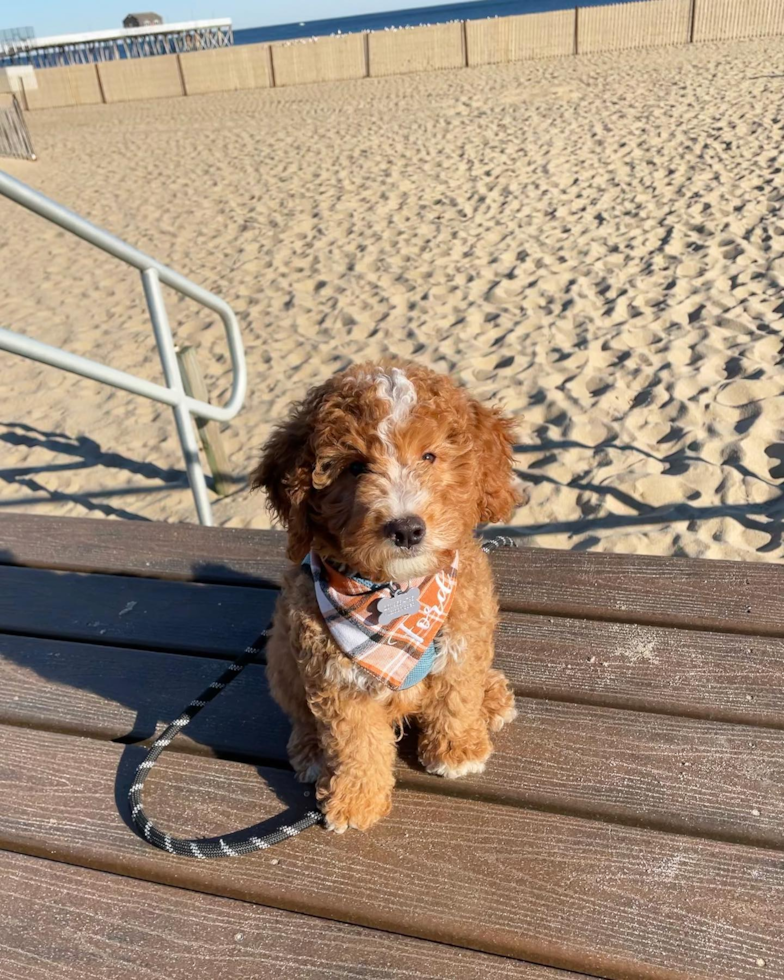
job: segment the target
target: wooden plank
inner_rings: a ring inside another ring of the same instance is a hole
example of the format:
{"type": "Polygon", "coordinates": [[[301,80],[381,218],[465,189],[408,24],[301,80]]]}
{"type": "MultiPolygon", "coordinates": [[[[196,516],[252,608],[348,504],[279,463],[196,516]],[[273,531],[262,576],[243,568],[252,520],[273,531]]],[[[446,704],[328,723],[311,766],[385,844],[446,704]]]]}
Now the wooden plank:
{"type": "Polygon", "coordinates": [[[0,565],[0,631],[91,642],[116,644],[235,658],[269,625],[278,592],[265,589],[150,580],[125,576],[73,573],[0,565]]]}
{"type": "MultiPolygon", "coordinates": [[[[621,980],[778,980],[784,972],[784,863],[780,852],[701,840],[508,807],[406,791],[398,791],[392,815],[370,833],[336,837],[317,828],[276,848],[235,861],[189,861],[154,850],[132,834],[118,811],[140,753],[136,748],[24,729],[2,729],[0,845],[8,849],[180,887],[339,920],[621,980]]],[[[215,834],[250,824],[288,804],[292,815],[308,802],[286,774],[223,761],[174,755],[160,763],[163,771],[150,778],[149,809],[159,822],[177,832],[215,834]]]]}
{"type": "MultiPolygon", "coordinates": [[[[265,587],[279,587],[281,576],[289,564],[285,554],[285,535],[280,532],[227,528],[209,528],[188,524],[169,524],[141,521],[128,522],[77,518],[62,518],[6,512],[0,514],[0,564],[7,564],[75,571],[98,572],[189,581],[242,584],[265,587]]],[[[260,495],[257,502],[261,511],[266,504],[260,495]]]]}
{"type": "MultiPolygon", "coordinates": [[[[502,607],[508,611],[535,613],[766,635],[784,636],[784,569],[776,563],[737,562],[557,551],[532,548],[498,549],[492,557],[502,607]]],[[[278,586],[286,565],[284,536],[278,532],[243,529],[47,517],[0,513],[0,563],[198,581],[278,586]]]]}
{"type": "MultiPolygon", "coordinates": [[[[495,752],[484,774],[446,782],[420,771],[414,737],[403,743],[397,781],[402,786],[642,826],[784,849],[784,731],[520,698],[516,723],[495,737],[495,752]]],[[[150,738],[220,672],[221,662],[180,656],[0,636],[0,722],[124,742],[150,738]]],[[[269,695],[262,668],[251,667],[173,743],[176,750],[286,766],[288,724],[269,695]]]]}
{"type": "Polygon", "coordinates": [[[145,976],[189,980],[198,975],[226,980],[252,980],[273,976],[280,980],[459,980],[581,980],[576,974],[358,927],[104,873],[10,852],[0,852],[0,871],[4,884],[0,920],[3,954],[3,976],[39,980],[61,980],[65,976],[107,980],[135,980],[145,976]]]}
{"type": "Polygon", "coordinates": [[[496,661],[520,695],[713,719],[745,724],[784,728],[784,639],[532,615],[504,614],[496,638],[496,661]]]}
{"type": "MultiPolygon", "coordinates": [[[[150,740],[225,669],[225,663],[211,659],[172,655],[146,650],[131,650],[0,634],[0,722],[128,743],[150,740]]],[[[250,665],[232,684],[230,690],[199,715],[174,743],[170,751],[245,758],[285,765],[289,723],[269,694],[263,666],[250,665]]]]}
{"type": "Polygon", "coordinates": [[[510,611],[649,624],[755,634],[784,636],[784,569],[780,564],[705,560],[565,551],[528,548],[496,550],[492,559],[502,608],[510,611]]]}
{"type": "MultiPolygon", "coordinates": [[[[519,694],[784,728],[784,639],[532,615],[505,613],[496,639],[497,663],[506,672],[519,694]]],[[[57,572],[0,565],[0,631],[233,659],[269,621],[276,594],[270,590],[152,580],[130,577],[57,572]]]]}
{"type": "Polygon", "coordinates": [[[772,730],[563,703],[517,698],[518,721],[496,737],[496,750],[483,774],[454,782],[438,781],[417,768],[400,775],[401,785],[567,814],[596,818],[642,827],[784,850],[784,733],[772,730]]]}

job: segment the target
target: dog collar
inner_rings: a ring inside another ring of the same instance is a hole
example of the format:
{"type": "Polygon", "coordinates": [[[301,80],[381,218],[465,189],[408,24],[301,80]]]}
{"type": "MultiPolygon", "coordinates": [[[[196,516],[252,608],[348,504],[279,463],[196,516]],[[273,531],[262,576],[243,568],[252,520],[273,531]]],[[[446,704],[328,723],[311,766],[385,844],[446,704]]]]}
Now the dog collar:
{"type": "Polygon", "coordinates": [[[303,563],[311,572],[320,611],[333,638],[343,653],[364,670],[393,690],[403,690],[424,679],[431,670],[436,658],[435,639],[445,622],[453,601],[457,581],[458,555],[456,551],[449,567],[430,576],[411,580],[405,588],[396,583],[374,583],[351,571],[337,568],[312,551],[303,563]]]}

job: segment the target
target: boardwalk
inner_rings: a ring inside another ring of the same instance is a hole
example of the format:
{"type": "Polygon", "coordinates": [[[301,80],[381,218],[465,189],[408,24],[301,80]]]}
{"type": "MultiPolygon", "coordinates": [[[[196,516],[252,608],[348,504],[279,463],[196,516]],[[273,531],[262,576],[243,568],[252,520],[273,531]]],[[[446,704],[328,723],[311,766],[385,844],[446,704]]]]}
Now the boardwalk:
{"type": "MultiPolygon", "coordinates": [[[[492,555],[504,612],[496,655],[518,693],[519,721],[501,734],[486,774],[449,784],[421,772],[404,741],[393,814],[370,833],[336,837],[316,828],[272,850],[234,861],[197,862],[160,853],[138,839],[129,827],[124,797],[145,742],[266,625],[285,563],[282,536],[272,532],[2,514],[0,520],[0,868],[5,884],[1,915],[5,970],[34,978],[60,977],[66,963],[74,975],[126,980],[149,971],[166,977],[393,978],[576,980],[577,975],[628,980],[778,980],[784,975],[784,573],[779,566],[519,549],[492,555]]],[[[267,695],[262,665],[249,668],[150,777],[148,809],[160,824],[182,834],[211,834],[252,825],[282,812],[297,814],[313,802],[291,778],[285,759],[286,723],[267,695]]]]}

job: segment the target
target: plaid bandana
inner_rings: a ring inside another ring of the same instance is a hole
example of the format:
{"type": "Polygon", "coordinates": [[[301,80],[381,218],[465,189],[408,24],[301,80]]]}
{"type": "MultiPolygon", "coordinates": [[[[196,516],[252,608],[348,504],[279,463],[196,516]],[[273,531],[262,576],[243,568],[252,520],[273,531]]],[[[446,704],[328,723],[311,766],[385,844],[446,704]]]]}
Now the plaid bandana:
{"type": "Polygon", "coordinates": [[[352,573],[341,572],[312,551],[302,564],[309,565],[313,577],[318,605],[333,638],[346,656],[393,690],[403,690],[423,679],[432,667],[436,653],[434,640],[445,622],[453,600],[457,578],[458,556],[455,552],[451,566],[428,577],[409,580],[407,588],[419,587],[420,607],[418,612],[400,616],[383,626],[379,621],[378,600],[390,597],[399,591],[395,583],[378,584],[367,581],[352,573]]]}

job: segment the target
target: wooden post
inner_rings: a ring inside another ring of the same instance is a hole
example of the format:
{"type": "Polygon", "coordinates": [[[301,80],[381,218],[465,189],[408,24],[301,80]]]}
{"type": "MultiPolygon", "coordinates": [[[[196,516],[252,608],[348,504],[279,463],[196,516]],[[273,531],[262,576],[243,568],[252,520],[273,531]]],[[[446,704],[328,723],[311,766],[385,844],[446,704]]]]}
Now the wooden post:
{"type": "MultiPolygon", "coordinates": [[[[214,489],[218,495],[225,496],[232,492],[232,478],[218,423],[195,416],[195,420],[200,438],[214,482],[214,489]]],[[[208,402],[208,394],[198,362],[196,349],[188,345],[177,350],[177,357],[184,388],[189,396],[204,402],[208,402]]]]}
{"type": "Polygon", "coordinates": [[[575,7],[574,29],[573,52],[575,56],[579,53],[579,6],[575,7]]]}
{"type": "Polygon", "coordinates": [[[691,0],[690,11],[689,43],[694,43],[696,14],[696,0],[691,0]]]}
{"type": "Polygon", "coordinates": [[[101,98],[103,104],[107,104],[107,101],[103,84],[103,81],[101,77],[100,66],[96,61],[95,68],[98,86],[100,92],[101,98]]]}
{"type": "Polygon", "coordinates": [[[462,36],[462,43],[463,65],[465,67],[469,67],[469,54],[468,49],[467,26],[466,20],[463,20],[461,25],[462,31],[461,38],[462,36]]]}
{"type": "Polygon", "coordinates": [[[273,50],[272,44],[268,44],[268,62],[270,86],[272,88],[276,87],[276,82],[274,65],[273,50]]]}
{"type": "Polygon", "coordinates": [[[187,86],[181,60],[181,55],[178,53],[174,55],[176,59],[182,91],[182,96],[188,96],[187,86]]]}

